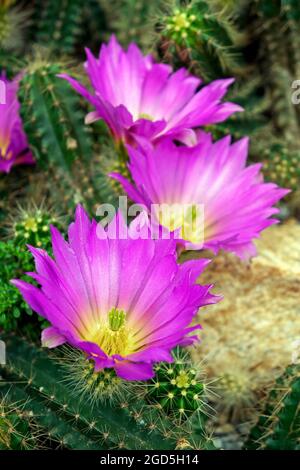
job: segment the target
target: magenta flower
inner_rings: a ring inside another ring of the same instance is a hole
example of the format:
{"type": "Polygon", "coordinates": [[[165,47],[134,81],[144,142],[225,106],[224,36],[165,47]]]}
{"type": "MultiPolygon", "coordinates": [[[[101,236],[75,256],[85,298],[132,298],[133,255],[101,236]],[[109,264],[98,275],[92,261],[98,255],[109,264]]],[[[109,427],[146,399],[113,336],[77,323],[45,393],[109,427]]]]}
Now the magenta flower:
{"type": "Polygon", "coordinates": [[[241,111],[241,107],[230,102],[220,103],[233,79],[218,80],[198,90],[201,80],[191,75],[183,68],[174,73],[171,67],[165,64],[156,64],[150,55],[144,57],[135,43],[129,46],[128,51],[124,51],[113,35],[108,45],[102,45],[98,58],[94,57],[90,50],[86,48],[87,60],[85,68],[91,82],[93,91],[89,92],[84,86],[68,75],[59,75],[69,81],[73,88],[91,103],[95,110],[89,114],[86,119],[87,124],[101,118],[107,123],[115,139],[130,143],[143,138],[153,141],[164,135],[169,135],[188,144],[195,143],[195,136],[193,128],[223,121],[236,111],[241,111]]]}
{"type": "Polygon", "coordinates": [[[107,229],[118,226],[122,236],[116,239],[109,238],[106,231],[95,221],[90,222],[84,210],[78,205],[74,224],[70,225],[67,243],[56,228],[51,227],[53,250],[55,261],[43,250],[29,247],[35,259],[37,273],[27,273],[41,285],[37,287],[21,280],[12,281],[32,308],[53,325],[42,332],[42,345],[52,348],[67,342],[85,352],[88,358],[94,360],[96,371],[106,368],[113,368],[120,377],[129,380],[144,380],[153,376],[152,364],[159,361],[172,362],[170,350],[179,344],[184,345],[193,343],[198,337],[189,335],[200,326],[189,326],[200,306],[216,302],[218,298],[209,292],[211,287],[195,284],[197,278],[209,260],[190,261],[180,265],[176,263],[176,242],[171,240],[136,239],[134,229],[140,221],[137,217],[128,229],[120,215],[116,216],[107,229]]]}
{"type": "Polygon", "coordinates": [[[22,122],[19,113],[20,105],[17,98],[18,84],[18,80],[16,79],[10,82],[4,76],[0,76],[0,80],[5,83],[5,104],[0,104],[0,172],[8,173],[11,169],[12,166],[20,164],[33,164],[34,160],[28,146],[27,138],[24,132],[22,122]]]}
{"type": "Polygon", "coordinates": [[[283,189],[272,183],[264,183],[260,170],[262,165],[256,164],[246,167],[248,147],[248,139],[244,138],[232,145],[229,135],[216,143],[212,142],[211,135],[201,131],[198,144],[193,147],[176,146],[170,139],[164,139],[154,148],[150,145],[137,149],[127,146],[131,162],[128,165],[133,180],[133,184],[121,175],[114,173],[110,175],[121,183],[131,199],[137,203],[145,205],[152,214],[157,223],[172,231],[179,228],[186,248],[197,249],[203,248],[212,249],[215,253],[220,249],[231,251],[243,259],[256,254],[253,241],[263,229],[277,222],[271,215],[278,213],[278,208],[271,207],[290,191],[283,189]],[[165,214],[159,207],[165,203],[170,209],[170,214],[165,214]],[[196,212],[202,205],[204,213],[204,221],[196,212]],[[189,211],[185,212],[180,209],[188,205],[189,211]],[[195,223],[196,213],[199,217],[195,223]]]}

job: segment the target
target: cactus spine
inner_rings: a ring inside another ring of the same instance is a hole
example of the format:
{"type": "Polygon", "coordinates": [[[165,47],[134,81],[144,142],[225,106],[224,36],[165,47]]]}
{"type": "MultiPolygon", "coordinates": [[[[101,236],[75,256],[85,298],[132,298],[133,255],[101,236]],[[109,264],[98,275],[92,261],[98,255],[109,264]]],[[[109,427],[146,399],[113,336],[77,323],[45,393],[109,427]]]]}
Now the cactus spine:
{"type": "Polygon", "coordinates": [[[263,413],[260,417],[256,425],[251,430],[248,440],[245,445],[245,449],[280,450],[300,450],[300,368],[299,364],[295,364],[288,367],[283,374],[276,382],[270,393],[263,413]]]}

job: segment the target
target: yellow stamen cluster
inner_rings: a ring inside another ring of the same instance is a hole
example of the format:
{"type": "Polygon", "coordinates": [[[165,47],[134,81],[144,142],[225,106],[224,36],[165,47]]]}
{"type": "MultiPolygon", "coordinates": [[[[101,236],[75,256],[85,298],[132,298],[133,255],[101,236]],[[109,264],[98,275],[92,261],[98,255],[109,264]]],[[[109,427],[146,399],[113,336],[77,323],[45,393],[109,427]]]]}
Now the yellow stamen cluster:
{"type": "Polygon", "coordinates": [[[150,115],[146,113],[140,113],[138,117],[140,119],[145,119],[150,121],[154,121],[154,117],[153,117],[150,115]]]}
{"type": "Polygon", "coordinates": [[[203,212],[200,206],[193,204],[184,205],[184,204],[162,204],[157,207],[157,211],[156,215],[161,225],[167,228],[172,232],[180,228],[180,237],[186,240],[196,244],[203,242],[204,226],[203,212]]]}
{"type": "Polygon", "coordinates": [[[133,342],[131,332],[126,323],[126,313],[122,310],[113,307],[108,314],[106,323],[97,324],[93,334],[88,340],[98,344],[101,348],[108,356],[116,355],[126,356],[129,354],[134,352],[133,342]]]}

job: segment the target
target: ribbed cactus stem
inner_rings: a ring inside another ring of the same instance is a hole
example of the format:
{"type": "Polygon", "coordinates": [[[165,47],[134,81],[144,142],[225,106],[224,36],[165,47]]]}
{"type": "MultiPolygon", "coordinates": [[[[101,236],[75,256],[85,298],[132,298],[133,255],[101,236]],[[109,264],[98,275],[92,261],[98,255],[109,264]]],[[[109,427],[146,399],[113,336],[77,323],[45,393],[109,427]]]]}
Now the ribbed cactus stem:
{"type": "Polygon", "coordinates": [[[245,449],[280,450],[300,450],[300,376],[300,364],[295,364],[288,367],[282,376],[278,378],[268,397],[264,411],[250,433],[248,440],[245,445],[245,449]]]}

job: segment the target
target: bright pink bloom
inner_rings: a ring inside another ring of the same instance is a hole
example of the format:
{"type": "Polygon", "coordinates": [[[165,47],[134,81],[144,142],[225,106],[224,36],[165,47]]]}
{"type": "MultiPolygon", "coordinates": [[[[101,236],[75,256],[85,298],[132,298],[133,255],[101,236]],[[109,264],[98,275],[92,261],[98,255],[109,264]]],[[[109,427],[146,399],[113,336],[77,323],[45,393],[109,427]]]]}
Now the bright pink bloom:
{"type": "Polygon", "coordinates": [[[176,242],[172,240],[135,239],[134,230],[138,223],[138,218],[128,228],[119,214],[108,227],[118,226],[122,236],[116,239],[109,238],[106,231],[95,221],[90,221],[82,208],[78,205],[74,224],[70,226],[68,236],[69,242],[65,241],[57,229],[52,227],[52,242],[55,261],[42,249],[29,247],[35,259],[37,273],[27,273],[41,285],[37,287],[21,280],[12,281],[32,308],[53,325],[42,332],[43,345],[53,348],[66,342],[84,351],[89,359],[94,360],[96,371],[106,368],[114,368],[119,376],[129,380],[144,380],[153,376],[153,364],[160,361],[172,362],[171,349],[178,345],[187,345],[196,340],[198,336],[189,336],[192,331],[199,329],[199,325],[189,326],[200,306],[216,302],[218,298],[209,292],[211,286],[196,285],[196,280],[208,262],[204,259],[178,264],[176,258],[176,242]]]}
{"type": "Polygon", "coordinates": [[[130,158],[128,166],[133,180],[133,184],[119,174],[114,173],[110,175],[121,183],[128,195],[133,201],[144,205],[150,210],[152,205],[166,204],[176,209],[167,220],[160,211],[156,210],[157,222],[173,231],[181,227],[181,236],[186,241],[185,248],[198,249],[203,248],[212,249],[215,253],[220,249],[234,252],[243,259],[256,254],[253,239],[257,238],[260,232],[278,221],[270,216],[280,211],[272,206],[290,191],[279,188],[276,184],[263,182],[263,178],[260,172],[261,164],[256,164],[246,167],[246,162],[248,151],[248,139],[244,138],[232,145],[229,135],[216,143],[212,142],[211,135],[201,132],[199,136],[199,143],[193,147],[176,146],[170,139],[164,139],[154,147],[150,145],[137,148],[127,147],[130,158]],[[201,225],[193,228],[191,222],[198,206],[202,206],[204,211],[204,221],[199,218],[201,225]],[[189,222],[184,220],[180,206],[190,205],[191,209],[189,222]]]}
{"type": "Polygon", "coordinates": [[[92,87],[92,93],[73,78],[65,74],[60,77],[67,79],[76,90],[91,103],[95,110],[87,116],[86,123],[101,119],[107,123],[116,141],[122,140],[128,143],[143,139],[154,141],[166,134],[188,144],[195,143],[194,128],[223,121],[236,111],[241,111],[241,106],[228,102],[222,103],[221,101],[233,79],[217,80],[198,90],[202,80],[189,74],[187,70],[182,68],[174,73],[169,65],[155,63],[151,55],[143,56],[136,44],[131,44],[127,52],[123,50],[113,35],[108,45],[103,44],[98,57],[94,57],[90,50],[86,48],[87,60],[85,66],[86,72],[89,77],[92,87]]]}

